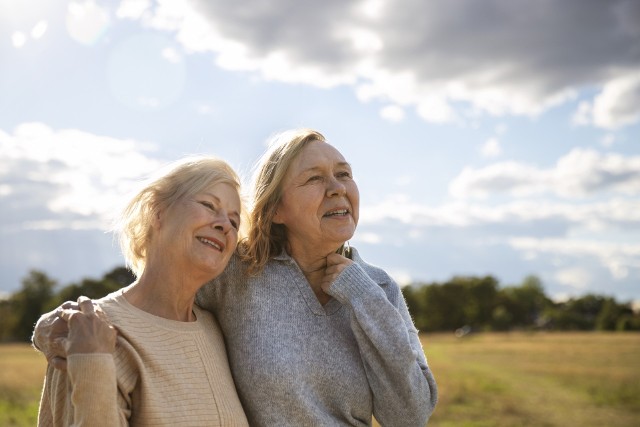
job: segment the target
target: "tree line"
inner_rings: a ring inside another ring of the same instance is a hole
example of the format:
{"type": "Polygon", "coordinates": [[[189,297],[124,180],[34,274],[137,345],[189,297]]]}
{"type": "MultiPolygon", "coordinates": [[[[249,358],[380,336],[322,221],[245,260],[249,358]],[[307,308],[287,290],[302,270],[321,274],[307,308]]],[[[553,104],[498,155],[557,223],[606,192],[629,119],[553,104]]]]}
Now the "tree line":
{"type": "Polygon", "coordinates": [[[118,267],[104,275],[101,279],[86,278],[79,282],[70,284],[59,289],[57,281],[51,278],[44,272],[37,270],[31,270],[21,282],[21,289],[13,294],[8,298],[0,301],[0,342],[6,342],[17,341],[30,342],[32,332],[36,322],[41,315],[55,308],[66,301],[75,301],[80,296],[86,296],[93,299],[100,298],[133,282],[135,278],[131,272],[125,267],[118,267]]]}
{"type": "Polygon", "coordinates": [[[541,281],[535,276],[527,276],[520,285],[500,287],[498,282],[492,275],[483,277],[455,277],[444,283],[414,284],[404,288],[403,293],[417,328],[423,332],[457,331],[464,334],[470,331],[504,331],[519,330],[640,331],[640,313],[634,312],[631,303],[619,303],[612,297],[590,294],[560,302],[555,302],[545,294],[541,281]]]}
{"type": "MultiPolygon", "coordinates": [[[[423,332],[455,331],[462,334],[472,331],[557,330],[640,331],[640,313],[634,313],[630,303],[619,303],[614,298],[590,294],[556,303],[546,295],[539,279],[534,276],[526,277],[520,285],[501,287],[497,279],[491,276],[472,277],[455,277],[443,283],[416,283],[405,287],[402,291],[417,328],[423,332]]],[[[74,301],[82,295],[92,298],[100,298],[131,283],[135,277],[126,267],[117,267],[98,279],[86,278],[79,282],[62,287],[44,272],[32,269],[23,280],[21,289],[0,302],[0,342],[29,341],[35,323],[41,314],[53,309],[65,301],[74,301]]]]}

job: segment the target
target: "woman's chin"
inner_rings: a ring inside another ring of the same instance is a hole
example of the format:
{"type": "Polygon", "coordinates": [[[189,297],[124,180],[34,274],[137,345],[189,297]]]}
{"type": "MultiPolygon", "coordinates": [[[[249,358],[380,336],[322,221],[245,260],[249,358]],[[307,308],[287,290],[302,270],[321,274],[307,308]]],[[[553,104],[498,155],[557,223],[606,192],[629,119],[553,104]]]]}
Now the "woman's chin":
{"type": "Polygon", "coordinates": [[[341,245],[350,240],[353,236],[355,232],[355,227],[353,227],[348,229],[342,230],[337,230],[334,234],[330,240],[337,243],[339,245],[341,245]]]}

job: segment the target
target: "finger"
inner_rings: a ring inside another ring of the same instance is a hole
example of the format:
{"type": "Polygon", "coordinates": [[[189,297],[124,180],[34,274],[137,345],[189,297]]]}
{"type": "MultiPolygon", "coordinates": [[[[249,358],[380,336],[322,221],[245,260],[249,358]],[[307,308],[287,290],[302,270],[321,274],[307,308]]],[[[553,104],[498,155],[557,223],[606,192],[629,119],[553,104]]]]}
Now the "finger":
{"type": "Polygon", "coordinates": [[[79,309],[84,313],[89,315],[95,313],[92,300],[84,296],[80,296],[77,301],[78,303],[79,309]]]}
{"type": "Polygon", "coordinates": [[[96,316],[107,323],[111,324],[109,317],[106,314],[99,305],[95,305],[94,303],[94,308],[96,316]]]}
{"type": "Polygon", "coordinates": [[[328,265],[329,264],[335,264],[340,262],[344,259],[347,259],[341,255],[337,253],[331,253],[326,257],[328,265]]]}
{"type": "Polygon", "coordinates": [[[64,309],[66,310],[61,310],[59,317],[64,320],[68,323],[74,315],[75,315],[82,312],[77,310],[71,309],[64,309]]]}
{"type": "Polygon", "coordinates": [[[58,308],[61,309],[76,309],[77,311],[78,307],[77,302],[73,301],[66,301],[58,308]]]}
{"type": "Polygon", "coordinates": [[[339,265],[341,264],[350,265],[353,261],[339,254],[335,253],[330,253],[326,258],[328,267],[330,265],[339,265]]]}

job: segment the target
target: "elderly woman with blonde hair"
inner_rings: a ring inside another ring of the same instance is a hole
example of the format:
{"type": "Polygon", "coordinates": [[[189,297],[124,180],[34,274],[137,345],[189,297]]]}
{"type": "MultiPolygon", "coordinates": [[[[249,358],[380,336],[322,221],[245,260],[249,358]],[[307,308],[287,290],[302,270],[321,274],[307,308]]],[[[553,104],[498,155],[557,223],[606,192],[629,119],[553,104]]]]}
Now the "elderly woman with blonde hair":
{"type": "MultiPolygon", "coordinates": [[[[242,213],[239,178],[227,163],[214,157],[193,157],[171,165],[164,173],[150,182],[130,200],[119,221],[121,248],[137,278],[134,283],[97,301],[95,309],[90,300],[80,297],[77,310],[63,309],[50,319],[69,329],[68,338],[61,338],[67,359],[67,372],[48,366],[39,414],[39,425],[49,426],[184,425],[220,426],[247,425],[247,421],[237,394],[229,367],[223,336],[215,317],[194,303],[196,291],[223,271],[237,246],[242,213]]],[[[44,342],[47,349],[45,336],[33,342],[44,342]]]]}

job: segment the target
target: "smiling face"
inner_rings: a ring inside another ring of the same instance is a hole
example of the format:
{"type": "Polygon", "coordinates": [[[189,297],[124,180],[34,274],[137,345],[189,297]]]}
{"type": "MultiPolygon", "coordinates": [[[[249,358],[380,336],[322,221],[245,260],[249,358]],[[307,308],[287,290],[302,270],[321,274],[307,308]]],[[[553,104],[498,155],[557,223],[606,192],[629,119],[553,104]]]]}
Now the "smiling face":
{"type": "Polygon", "coordinates": [[[241,203],[237,190],[228,183],[217,183],[192,196],[185,197],[166,211],[161,213],[157,223],[158,235],[157,248],[162,251],[165,262],[171,262],[172,268],[183,269],[190,275],[201,273],[206,281],[220,274],[226,266],[237,245],[240,221],[241,203]]]}
{"type": "Polygon", "coordinates": [[[357,226],[359,209],[359,194],[357,186],[352,176],[351,168],[339,151],[326,142],[312,141],[307,144],[293,161],[282,183],[282,192],[273,223],[285,225],[289,247],[294,253],[298,250],[310,251],[325,255],[335,250],[352,237],[357,226]]]}

